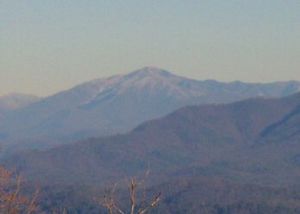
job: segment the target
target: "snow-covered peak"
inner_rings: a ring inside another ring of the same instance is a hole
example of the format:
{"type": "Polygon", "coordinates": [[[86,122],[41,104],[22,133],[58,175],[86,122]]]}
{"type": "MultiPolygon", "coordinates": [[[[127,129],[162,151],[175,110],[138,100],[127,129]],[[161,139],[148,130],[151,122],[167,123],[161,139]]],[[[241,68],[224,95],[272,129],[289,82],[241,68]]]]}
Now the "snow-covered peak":
{"type": "Polygon", "coordinates": [[[125,75],[120,79],[119,88],[120,92],[127,91],[125,90],[130,89],[143,90],[141,89],[153,90],[163,88],[167,89],[168,88],[172,88],[176,86],[178,82],[185,78],[183,78],[175,75],[165,70],[155,67],[150,67],[148,66],[125,75]]]}
{"type": "Polygon", "coordinates": [[[131,73],[128,75],[135,76],[163,76],[168,77],[166,76],[171,76],[173,75],[169,72],[163,69],[157,67],[151,66],[146,66],[131,73]]]}
{"type": "Polygon", "coordinates": [[[170,80],[173,79],[177,79],[181,78],[165,70],[155,67],[151,66],[147,66],[147,67],[142,68],[127,74],[111,76],[111,77],[97,79],[83,84],[76,87],[84,87],[101,88],[105,87],[104,88],[112,86],[119,85],[120,83],[129,82],[133,82],[140,81],[145,79],[150,80],[161,80],[166,79],[170,80]]]}
{"type": "Polygon", "coordinates": [[[88,94],[89,94],[86,98],[81,104],[86,104],[92,102],[101,98],[108,93],[113,94],[116,96],[119,96],[126,93],[131,93],[134,91],[143,91],[149,94],[155,94],[159,92],[167,94],[172,94],[175,96],[186,96],[191,93],[190,89],[186,90],[179,86],[179,83],[187,79],[173,74],[165,70],[156,67],[150,66],[146,67],[142,68],[125,75],[111,76],[113,77],[99,79],[85,84],[84,89],[89,91],[88,94]]]}
{"type": "Polygon", "coordinates": [[[137,87],[137,89],[142,87],[166,84],[171,84],[176,82],[181,78],[165,70],[152,66],[148,66],[132,72],[128,74],[112,76],[112,77],[98,79],[87,83],[83,85],[86,90],[87,88],[95,94],[100,93],[110,88],[119,89],[123,91],[127,88],[137,87]]]}

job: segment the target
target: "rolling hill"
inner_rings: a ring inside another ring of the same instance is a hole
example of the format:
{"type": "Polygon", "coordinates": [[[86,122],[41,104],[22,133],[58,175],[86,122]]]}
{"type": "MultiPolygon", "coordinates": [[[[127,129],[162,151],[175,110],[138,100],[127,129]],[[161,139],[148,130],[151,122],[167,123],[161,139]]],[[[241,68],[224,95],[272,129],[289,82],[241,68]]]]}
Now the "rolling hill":
{"type": "MultiPolygon", "coordinates": [[[[258,98],[227,104],[184,107],[162,118],[145,122],[127,134],[91,139],[74,144],[62,146],[45,151],[33,151],[15,155],[5,161],[8,166],[14,167],[29,178],[37,182],[56,183],[103,183],[124,177],[141,173],[150,168],[157,179],[161,177],[192,176],[217,176],[229,179],[238,180],[242,182],[259,183],[266,185],[298,184],[299,168],[298,158],[300,146],[298,142],[285,138],[283,143],[269,142],[269,136],[264,134],[266,129],[277,129],[279,124],[288,125],[289,129],[279,129],[283,132],[293,130],[298,130],[299,119],[298,114],[294,113],[300,103],[300,93],[288,97],[275,99],[258,98]],[[286,121],[292,123],[282,123],[286,121]],[[290,115],[287,121],[287,115],[290,115]]],[[[298,132],[293,136],[299,138],[300,133],[298,132]]],[[[277,139],[276,135],[272,136],[277,139]]]]}

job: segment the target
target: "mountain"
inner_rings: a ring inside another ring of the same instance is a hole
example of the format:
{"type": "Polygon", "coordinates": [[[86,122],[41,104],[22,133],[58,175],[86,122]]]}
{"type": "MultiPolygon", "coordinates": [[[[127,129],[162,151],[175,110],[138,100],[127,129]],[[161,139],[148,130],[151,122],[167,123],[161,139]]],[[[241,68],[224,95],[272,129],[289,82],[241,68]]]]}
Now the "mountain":
{"type": "MultiPolygon", "coordinates": [[[[28,178],[37,182],[60,183],[77,183],[84,184],[103,183],[132,175],[137,175],[151,168],[153,175],[152,179],[160,181],[172,177],[216,176],[245,183],[254,183],[268,185],[285,185],[298,184],[300,148],[300,144],[286,137],[281,143],[271,142],[261,138],[269,127],[280,127],[275,124],[289,124],[289,129],[280,129],[280,137],[291,130],[298,130],[300,119],[295,111],[300,104],[300,93],[282,98],[256,98],[229,104],[225,104],[184,107],[162,118],[149,121],[142,124],[127,134],[91,139],[74,144],[62,146],[45,151],[33,151],[15,155],[4,161],[8,166],[15,168],[28,178]],[[292,121],[290,123],[282,123],[282,121],[292,121]],[[288,120],[286,115],[291,115],[288,120]]],[[[299,139],[300,133],[296,132],[294,137],[299,139]]]]}
{"type": "Polygon", "coordinates": [[[22,108],[31,104],[38,101],[39,99],[37,96],[24,94],[17,93],[14,93],[10,94],[0,97],[0,112],[5,112],[22,108]]]}
{"type": "MultiPolygon", "coordinates": [[[[40,98],[36,96],[32,95],[23,94],[19,93],[13,93],[3,96],[0,97],[0,124],[3,123],[4,123],[4,119],[7,114],[14,111],[25,107],[38,101],[40,98]]],[[[0,143],[2,138],[6,138],[6,134],[0,131],[0,143]]]]}
{"type": "Polygon", "coordinates": [[[300,105],[294,109],[282,118],[282,119],[266,128],[265,129],[261,134],[261,140],[266,142],[275,142],[280,143],[280,142],[284,143],[288,140],[297,143],[300,141],[300,105]]]}
{"type": "Polygon", "coordinates": [[[246,83],[238,82],[224,83],[211,80],[202,81],[194,80],[174,75],[167,71],[158,68],[150,67],[146,67],[125,75],[119,75],[96,80],[82,84],[73,88],[40,100],[28,106],[16,110],[5,115],[0,124],[0,141],[7,142],[11,148],[30,147],[36,147],[59,144],[89,137],[98,136],[107,136],[112,134],[128,132],[141,123],[151,119],[158,118],[167,114],[181,107],[189,105],[215,103],[227,103],[240,100],[251,97],[276,97],[288,95],[299,91],[300,87],[300,82],[282,82],[263,84],[246,83]],[[13,145],[16,143],[20,144],[17,146],[13,145]]]}

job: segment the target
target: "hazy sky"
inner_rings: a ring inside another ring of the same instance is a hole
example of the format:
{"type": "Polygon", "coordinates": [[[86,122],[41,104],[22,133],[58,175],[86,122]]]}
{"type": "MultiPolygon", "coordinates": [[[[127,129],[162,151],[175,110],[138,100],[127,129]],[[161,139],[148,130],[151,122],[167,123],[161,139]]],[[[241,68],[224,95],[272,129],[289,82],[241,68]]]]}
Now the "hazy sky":
{"type": "Polygon", "coordinates": [[[215,79],[223,81],[239,80],[246,81],[266,81],[300,79],[300,0],[139,0],[0,0],[0,95],[15,91],[43,95],[47,95],[91,79],[121,73],[125,73],[147,65],[161,67],[178,74],[199,79],[215,79]]]}

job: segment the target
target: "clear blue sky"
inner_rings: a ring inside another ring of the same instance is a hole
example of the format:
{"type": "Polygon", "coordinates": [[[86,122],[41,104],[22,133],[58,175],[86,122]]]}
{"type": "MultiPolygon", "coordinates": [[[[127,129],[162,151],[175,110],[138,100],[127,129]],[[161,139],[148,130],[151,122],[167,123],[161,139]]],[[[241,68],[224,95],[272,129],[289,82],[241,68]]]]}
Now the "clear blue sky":
{"type": "Polygon", "coordinates": [[[160,67],[164,68],[180,75],[201,79],[215,79],[223,81],[238,80],[256,82],[266,82],[279,80],[300,79],[300,0],[135,0],[0,0],[0,95],[15,91],[43,95],[48,95],[82,82],[96,78],[121,73],[125,73],[149,65],[160,67]]]}

